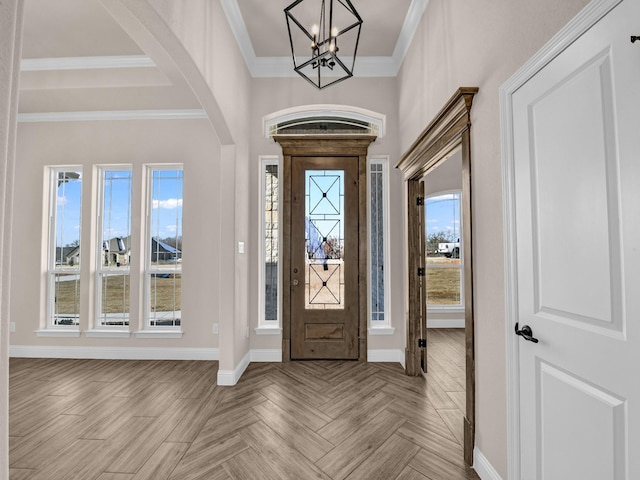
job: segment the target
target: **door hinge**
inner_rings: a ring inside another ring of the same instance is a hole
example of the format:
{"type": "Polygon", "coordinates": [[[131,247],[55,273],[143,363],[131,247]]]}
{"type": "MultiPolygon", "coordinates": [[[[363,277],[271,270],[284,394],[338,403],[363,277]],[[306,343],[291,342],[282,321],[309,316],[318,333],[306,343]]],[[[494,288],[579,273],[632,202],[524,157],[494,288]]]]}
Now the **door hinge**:
{"type": "Polygon", "coordinates": [[[423,206],[424,204],[424,197],[417,197],[417,201],[416,202],[417,206],[423,206]]]}
{"type": "Polygon", "coordinates": [[[418,347],[421,348],[426,348],[427,344],[426,343],[426,339],[418,339],[418,347]]]}
{"type": "Polygon", "coordinates": [[[423,267],[419,267],[417,270],[417,275],[422,277],[425,276],[425,268],[423,267]]]}

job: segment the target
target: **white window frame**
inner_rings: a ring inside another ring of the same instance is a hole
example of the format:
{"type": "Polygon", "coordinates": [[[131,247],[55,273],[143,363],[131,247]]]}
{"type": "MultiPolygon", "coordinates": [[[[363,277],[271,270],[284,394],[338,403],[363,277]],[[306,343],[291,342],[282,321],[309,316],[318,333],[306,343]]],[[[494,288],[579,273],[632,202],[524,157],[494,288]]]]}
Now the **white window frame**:
{"type": "Polygon", "coordinates": [[[367,267],[368,289],[367,296],[369,317],[368,320],[368,333],[371,335],[393,335],[395,332],[390,316],[390,301],[391,297],[390,292],[390,269],[389,212],[389,156],[385,155],[383,156],[368,156],[367,167],[367,241],[369,246],[371,246],[372,234],[372,227],[370,219],[371,211],[371,198],[372,194],[371,183],[372,165],[382,165],[382,183],[383,229],[383,264],[386,268],[383,269],[384,295],[384,320],[373,320],[371,315],[372,311],[372,287],[371,283],[372,275],[372,255],[368,255],[367,267]]]}
{"type": "MultiPolygon", "coordinates": [[[[102,284],[104,276],[111,274],[129,275],[130,295],[131,293],[131,273],[130,262],[126,266],[114,267],[104,266],[102,260],[104,254],[102,246],[104,222],[104,194],[105,190],[104,179],[105,173],[109,171],[130,171],[132,176],[131,185],[132,189],[131,194],[131,200],[133,200],[133,167],[130,163],[120,165],[101,165],[96,167],[97,179],[96,199],[98,203],[97,208],[96,236],[95,281],[95,297],[94,330],[87,332],[89,336],[96,335],[102,332],[102,336],[129,337],[130,334],[132,298],[129,299],[130,310],[128,319],[129,325],[103,325],[101,308],[102,300],[102,284]]],[[[131,235],[133,214],[133,201],[130,206],[131,210],[129,213],[130,218],[129,235],[131,235]]],[[[130,239],[130,247],[132,243],[130,239]]]]}
{"type": "Polygon", "coordinates": [[[260,172],[259,179],[260,185],[259,192],[259,206],[260,218],[259,239],[258,243],[259,247],[259,300],[258,327],[254,329],[257,335],[277,335],[281,333],[282,287],[282,264],[280,255],[281,249],[281,237],[282,229],[278,228],[278,268],[277,291],[277,320],[268,320],[265,318],[266,296],[265,292],[266,282],[266,268],[265,270],[266,257],[265,253],[266,247],[265,230],[266,232],[265,215],[266,176],[265,171],[267,166],[277,165],[278,169],[278,226],[282,227],[282,173],[280,156],[265,155],[259,157],[260,172]]]}
{"type": "MultiPolygon", "coordinates": [[[[61,267],[56,269],[56,229],[58,220],[56,213],[58,202],[57,198],[58,192],[58,177],[60,172],[79,172],[83,179],[83,167],[79,165],[67,165],[63,166],[54,166],[45,168],[48,176],[48,205],[47,216],[48,230],[46,252],[47,264],[45,322],[44,329],[36,332],[38,336],[63,336],[80,337],[80,312],[82,308],[82,302],[78,304],[79,316],[77,325],[54,325],[55,305],[55,278],[57,274],[74,274],[81,276],[80,267],[61,267]]],[[[79,230],[81,239],[82,233],[82,204],[85,191],[84,180],[81,185],[80,204],[80,223],[79,230]]],[[[82,245],[80,251],[82,254],[82,245]]]]}
{"type": "MultiPolygon", "coordinates": [[[[459,228],[460,248],[459,255],[460,265],[454,265],[439,266],[426,264],[426,269],[458,269],[460,274],[460,303],[457,305],[430,305],[427,303],[427,312],[438,314],[464,314],[465,310],[464,299],[465,299],[464,284],[464,253],[463,249],[464,243],[463,239],[464,237],[462,211],[462,197],[463,193],[461,189],[453,189],[431,193],[425,197],[425,221],[426,219],[426,205],[429,198],[450,194],[459,194],[459,219],[460,223],[459,228]]],[[[428,283],[427,285],[427,301],[428,303],[428,283]]]]}
{"type": "MultiPolygon", "coordinates": [[[[153,177],[153,172],[160,170],[182,170],[184,179],[184,166],[180,163],[173,164],[146,164],[144,167],[146,183],[145,184],[145,222],[142,253],[144,259],[143,302],[143,316],[141,324],[141,330],[135,332],[136,338],[182,338],[183,334],[184,319],[181,314],[180,326],[152,326],[150,313],[151,301],[150,295],[151,289],[151,274],[174,274],[178,273],[182,276],[182,265],[176,262],[171,268],[152,267],[150,259],[150,254],[152,233],[153,229],[151,224],[153,203],[153,191],[152,187],[153,177]]],[[[184,209],[183,211],[183,223],[184,221],[184,209]]],[[[183,195],[184,193],[184,183],[183,185],[183,195]]]]}

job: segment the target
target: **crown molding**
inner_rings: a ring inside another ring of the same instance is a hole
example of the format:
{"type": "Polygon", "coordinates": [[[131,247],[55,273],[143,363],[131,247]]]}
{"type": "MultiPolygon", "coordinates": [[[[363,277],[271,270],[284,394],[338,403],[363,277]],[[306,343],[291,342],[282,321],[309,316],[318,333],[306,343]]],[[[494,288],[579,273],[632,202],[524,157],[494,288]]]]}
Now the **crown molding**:
{"type": "MultiPolygon", "coordinates": [[[[223,9],[252,78],[281,78],[296,77],[299,75],[292,69],[292,60],[290,56],[280,57],[257,57],[244,22],[237,0],[220,0],[223,9]]],[[[406,55],[428,4],[429,0],[412,0],[408,10],[392,56],[380,57],[368,56],[358,56],[354,70],[354,77],[393,77],[397,76],[406,55]]],[[[351,58],[345,58],[346,63],[350,63],[351,58]]]]}
{"type": "Polygon", "coordinates": [[[205,111],[200,109],[186,109],[182,110],[141,110],[119,111],[97,111],[75,112],[52,112],[30,113],[22,113],[18,114],[18,123],[68,122],[105,121],[148,120],[180,120],[207,119],[208,117],[205,111]]]}
{"type": "Polygon", "coordinates": [[[43,58],[25,59],[21,59],[21,71],[41,71],[74,70],[109,69],[124,68],[153,68],[157,66],[147,55],[131,55],[127,56],[108,56],[74,57],[43,58]]]}
{"type": "Polygon", "coordinates": [[[430,0],[412,0],[409,8],[392,57],[398,66],[398,72],[407,53],[428,4],[430,0]]]}

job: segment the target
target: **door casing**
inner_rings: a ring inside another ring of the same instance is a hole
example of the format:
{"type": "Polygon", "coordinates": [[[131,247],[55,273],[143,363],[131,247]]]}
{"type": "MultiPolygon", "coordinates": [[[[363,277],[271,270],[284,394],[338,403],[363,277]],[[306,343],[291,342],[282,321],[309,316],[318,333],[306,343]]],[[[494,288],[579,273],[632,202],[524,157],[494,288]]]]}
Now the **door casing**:
{"type": "Polygon", "coordinates": [[[422,374],[422,362],[426,352],[418,344],[418,339],[427,339],[425,285],[418,269],[425,269],[424,240],[426,233],[423,228],[424,209],[415,196],[420,196],[423,188],[421,181],[426,175],[460,149],[462,156],[462,196],[461,203],[463,227],[464,282],[466,393],[466,405],[464,423],[464,458],[467,465],[473,465],[473,453],[475,441],[475,362],[473,296],[471,186],[471,107],[478,87],[460,87],[395,166],[403,172],[407,187],[408,259],[408,283],[409,287],[406,363],[407,375],[418,376],[422,374]]]}
{"type": "Polygon", "coordinates": [[[283,152],[282,177],[282,243],[283,249],[282,268],[282,320],[283,324],[282,353],[283,362],[291,361],[291,255],[292,175],[292,157],[357,157],[358,167],[358,195],[359,199],[358,226],[359,245],[358,250],[358,270],[359,338],[358,342],[359,350],[358,361],[366,362],[367,358],[368,289],[367,272],[367,156],[369,144],[375,140],[376,136],[353,135],[311,135],[307,136],[273,136],[274,140],[281,145],[283,152]]]}

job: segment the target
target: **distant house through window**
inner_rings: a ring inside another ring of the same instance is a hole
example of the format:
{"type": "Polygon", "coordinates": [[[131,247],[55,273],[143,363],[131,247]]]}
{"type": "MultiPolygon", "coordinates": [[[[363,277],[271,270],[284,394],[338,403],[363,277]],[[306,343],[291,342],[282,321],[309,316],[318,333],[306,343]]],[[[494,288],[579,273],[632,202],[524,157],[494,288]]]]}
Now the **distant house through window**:
{"type": "Polygon", "coordinates": [[[181,324],[181,311],[182,297],[181,293],[182,265],[183,171],[179,165],[164,166],[151,166],[147,168],[148,186],[147,244],[149,249],[146,261],[145,291],[147,318],[146,326],[150,328],[179,328],[181,324]]]}
{"type": "Polygon", "coordinates": [[[80,251],[82,204],[82,169],[78,167],[57,167],[49,169],[50,181],[48,261],[47,310],[47,327],[54,327],[75,326],[79,325],[80,309],[80,251]]]}
{"type": "Polygon", "coordinates": [[[99,190],[101,199],[98,220],[100,231],[97,237],[99,242],[98,249],[96,289],[97,295],[98,319],[96,323],[100,328],[125,327],[129,325],[130,285],[131,237],[132,191],[132,171],[130,167],[99,167],[99,190]]]}

